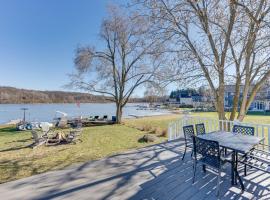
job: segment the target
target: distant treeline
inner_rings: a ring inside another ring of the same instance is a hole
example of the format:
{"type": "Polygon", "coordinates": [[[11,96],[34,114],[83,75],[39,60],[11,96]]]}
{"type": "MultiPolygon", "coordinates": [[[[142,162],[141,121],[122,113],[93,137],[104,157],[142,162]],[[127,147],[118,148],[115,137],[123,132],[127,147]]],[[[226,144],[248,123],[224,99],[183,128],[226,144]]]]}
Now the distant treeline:
{"type": "Polygon", "coordinates": [[[3,104],[12,103],[16,104],[27,103],[25,104],[32,103],[75,103],[79,102],[82,103],[103,102],[109,102],[109,98],[108,97],[100,96],[93,95],[85,93],[70,92],[56,91],[41,91],[33,90],[19,89],[11,87],[0,87],[0,103],[3,104]]]}
{"type": "MultiPolygon", "coordinates": [[[[109,97],[98,95],[94,95],[86,93],[73,92],[55,91],[44,91],[32,90],[20,89],[12,87],[0,87],[0,104],[20,104],[43,103],[106,103],[111,102],[111,98],[109,97]]],[[[134,99],[130,99],[130,102],[145,102],[145,98],[132,98],[134,99]]]]}
{"type": "Polygon", "coordinates": [[[6,104],[10,103],[12,104],[16,104],[43,103],[76,103],[78,102],[83,103],[106,102],[110,102],[110,99],[108,97],[102,96],[93,95],[85,93],[70,92],[56,91],[41,91],[33,90],[19,89],[11,87],[0,87],[0,103],[2,104],[6,104]]]}

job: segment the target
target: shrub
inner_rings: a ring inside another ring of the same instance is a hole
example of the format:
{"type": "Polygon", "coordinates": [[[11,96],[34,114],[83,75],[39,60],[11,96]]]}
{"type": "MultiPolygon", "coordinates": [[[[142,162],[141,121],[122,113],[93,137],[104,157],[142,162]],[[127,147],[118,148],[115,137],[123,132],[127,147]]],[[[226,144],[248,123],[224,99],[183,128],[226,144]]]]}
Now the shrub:
{"type": "Polygon", "coordinates": [[[160,135],[162,133],[162,129],[160,127],[156,127],[158,128],[155,128],[155,134],[160,135]]]}
{"type": "Polygon", "coordinates": [[[158,136],[161,137],[167,137],[167,130],[165,129],[164,128],[158,136]]]}
{"type": "Polygon", "coordinates": [[[140,127],[133,127],[141,131],[144,131],[144,127],[142,126],[138,126],[140,127]]]}
{"type": "Polygon", "coordinates": [[[143,127],[143,131],[151,131],[152,127],[149,125],[144,125],[143,127]]]}

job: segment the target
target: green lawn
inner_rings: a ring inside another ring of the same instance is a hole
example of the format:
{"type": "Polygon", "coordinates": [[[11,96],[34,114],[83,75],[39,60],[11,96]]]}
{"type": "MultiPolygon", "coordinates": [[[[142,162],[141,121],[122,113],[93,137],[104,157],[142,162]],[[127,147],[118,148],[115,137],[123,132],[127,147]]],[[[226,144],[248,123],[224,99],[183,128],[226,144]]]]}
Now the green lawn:
{"type": "MultiPolygon", "coordinates": [[[[244,118],[244,122],[254,123],[265,124],[270,124],[270,116],[264,116],[252,115],[248,115],[244,118]]],[[[217,117],[218,117],[216,112],[200,112],[196,113],[193,113],[192,116],[208,117],[217,119],[217,117]]],[[[226,113],[226,117],[229,118],[229,113],[226,113]]]]}
{"type": "MultiPolygon", "coordinates": [[[[174,114],[173,115],[149,117],[125,120],[123,125],[104,126],[84,128],[82,136],[82,142],[75,144],[52,146],[48,147],[42,146],[32,149],[27,146],[32,143],[31,134],[30,132],[17,132],[13,127],[4,127],[0,128],[0,183],[6,182],[17,179],[52,170],[62,169],[72,164],[98,159],[131,149],[137,148],[152,144],[154,143],[139,143],[138,139],[144,135],[148,131],[139,131],[148,128],[150,133],[152,129],[167,130],[168,123],[183,116],[174,114]]],[[[270,124],[270,116],[247,116],[245,120],[247,122],[270,124]]],[[[194,113],[193,116],[209,117],[213,118],[217,117],[216,113],[194,113]]],[[[164,137],[159,137],[157,143],[167,140],[164,137]]]]}
{"type": "Polygon", "coordinates": [[[173,114],[171,115],[156,116],[141,118],[125,120],[124,123],[126,125],[131,127],[135,127],[140,128],[146,126],[150,126],[154,128],[156,128],[167,129],[169,122],[171,122],[175,120],[180,118],[181,116],[182,115],[173,114]]]}

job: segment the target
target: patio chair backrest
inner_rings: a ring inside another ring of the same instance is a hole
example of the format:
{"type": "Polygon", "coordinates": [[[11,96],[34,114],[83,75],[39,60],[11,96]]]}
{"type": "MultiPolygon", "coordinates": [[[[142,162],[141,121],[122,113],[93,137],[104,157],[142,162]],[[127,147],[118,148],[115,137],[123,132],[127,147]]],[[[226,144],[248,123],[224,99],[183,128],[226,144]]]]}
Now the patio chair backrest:
{"type": "Polygon", "coordinates": [[[196,161],[199,154],[201,156],[200,159],[201,160],[205,163],[212,166],[212,167],[219,168],[220,166],[220,150],[219,143],[216,141],[208,140],[193,136],[193,140],[194,154],[196,161]]]}
{"type": "Polygon", "coordinates": [[[236,133],[242,134],[245,135],[249,135],[254,136],[254,127],[247,126],[235,125],[233,127],[233,132],[236,133]]]}
{"type": "Polygon", "coordinates": [[[186,140],[190,139],[191,140],[194,135],[194,129],[193,125],[189,125],[187,126],[183,126],[183,128],[184,136],[186,140]]]}
{"type": "Polygon", "coordinates": [[[35,142],[37,143],[39,141],[39,137],[36,131],[31,131],[32,136],[35,142]]]}
{"type": "Polygon", "coordinates": [[[199,123],[201,124],[197,124],[195,125],[196,129],[196,133],[197,135],[201,135],[206,133],[205,130],[205,128],[204,123],[199,123]]]}
{"type": "Polygon", "coordinates": [[[50,128],[50,124],[46,122],[41,122],[40,126],[41,126],[42,131],[45,133],[49,132],[50,128]]]}

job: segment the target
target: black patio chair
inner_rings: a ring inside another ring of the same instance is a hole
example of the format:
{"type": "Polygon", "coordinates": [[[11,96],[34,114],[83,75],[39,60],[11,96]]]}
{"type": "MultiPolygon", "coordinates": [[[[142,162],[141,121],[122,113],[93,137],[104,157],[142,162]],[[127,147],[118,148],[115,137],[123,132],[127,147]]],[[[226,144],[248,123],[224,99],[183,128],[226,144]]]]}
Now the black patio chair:
{"type": "Polygon", "coordinates": [[[185,148],[184,153],[182,159],[183,161],[186,153],[187,148],[191,148],[192,150],[191,157],[193,154],[193,147],[192,138],[194,135],[194,129],[193,125],[189,125],[187,126],[183,126],[184,137],[185,141],[185,148]]]}
{"type": "Polygon", "coordinates": [[[212,169],[217,170],[218,175],[217,186],[217,191],[216,195],[219,196],[220,190],[220,184],[221,170],[223,165],[227,162],[230,161],[225,158],[221,157],[220,147],[218,142],[216,141],[208,140],[193,136],[193,142],[194,148],[193,146],[194,154],[193,175],[193,184],[195,180],[195,179],[197,163],[201,163],[203,166],[203,171],[206,172],[206,166],[211,168],[212,169]]]}
{"type": "Polygon", "coordinates": [[[196,129],[196,133],[197,135],[201,135],[206,133],[204,123],[199,123],[201,124],[197,124],[195,125],[196,129]]]}
{"type": "Polygon", "coordinates": [[[236,133],[242,134],[245,135],[249,135],[254,136],[254,127],[246,126],[238,125],[234,125],[233,128],[233,132],[236,133]]]}
{"type": "MultiPolygon", "coordinates": [[[[238,125],[234,125],[233,127],[233,131],[234,133],[238,133],[243,135],[247,135],[254,136],[255,131],[254,127],[246,126],[238,125]]],[[[246,177],[247,173],[247,165],[248,164],[244,163],[244,174],[246,177]]],[[[246,158],[247,155],[243,155],[242,158],[246,158]]]]}

